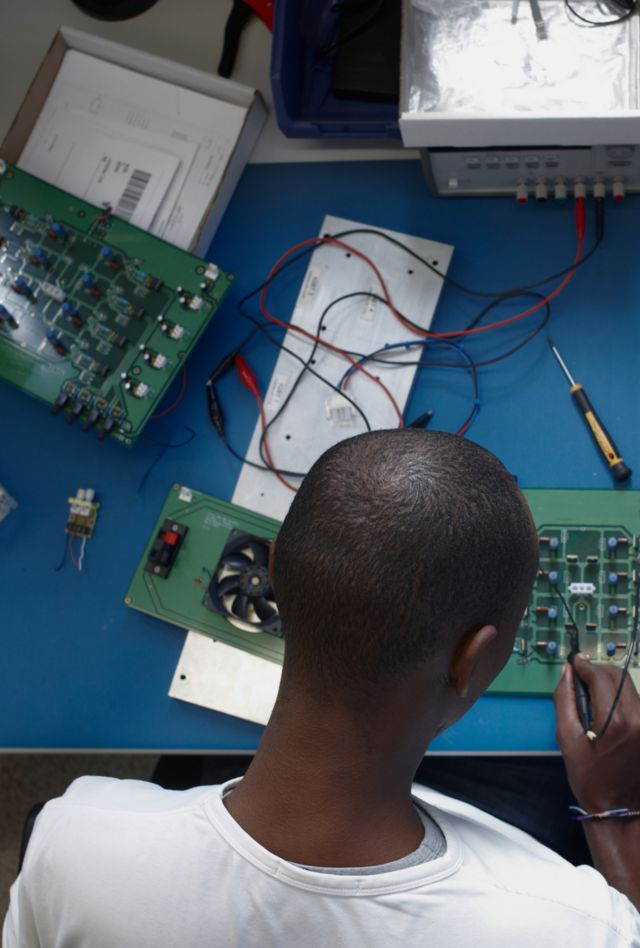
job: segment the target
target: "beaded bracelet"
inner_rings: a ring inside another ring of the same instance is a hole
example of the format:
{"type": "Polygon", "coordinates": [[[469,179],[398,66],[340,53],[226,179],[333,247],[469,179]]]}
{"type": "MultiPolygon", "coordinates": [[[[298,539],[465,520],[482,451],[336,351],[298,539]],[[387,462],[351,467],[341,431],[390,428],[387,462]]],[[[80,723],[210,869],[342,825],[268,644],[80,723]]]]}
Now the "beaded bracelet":
{"type": "Polygon", "coordinates": [[[571,818],[578,821],[595,821],[613,819],[627,819],[640,817],[640,810],[634,810],[627,808],[622,808],[612,809],[594,813],[590,813],[586,811],[578,806],[570,806],[569,809],[573,811],[571,818]]]}

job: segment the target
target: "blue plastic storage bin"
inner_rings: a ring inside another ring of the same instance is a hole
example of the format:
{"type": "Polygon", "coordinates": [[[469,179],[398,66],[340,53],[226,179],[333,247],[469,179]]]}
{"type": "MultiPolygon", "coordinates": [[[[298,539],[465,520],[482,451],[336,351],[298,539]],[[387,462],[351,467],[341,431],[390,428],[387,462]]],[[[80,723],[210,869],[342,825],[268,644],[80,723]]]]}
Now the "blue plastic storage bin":
{"type": "Polygon", "coordinates": [[[318,57],[317,49],[335,37],[338,15],[334,9],[334,0],[276,0],[275,6],[271,63],[271,81],[278,124],[285,136],[307,138],[399,138],[398,104],[391,102],[374,102],[336,97],[331,90],[332,57],[318,57]]]}

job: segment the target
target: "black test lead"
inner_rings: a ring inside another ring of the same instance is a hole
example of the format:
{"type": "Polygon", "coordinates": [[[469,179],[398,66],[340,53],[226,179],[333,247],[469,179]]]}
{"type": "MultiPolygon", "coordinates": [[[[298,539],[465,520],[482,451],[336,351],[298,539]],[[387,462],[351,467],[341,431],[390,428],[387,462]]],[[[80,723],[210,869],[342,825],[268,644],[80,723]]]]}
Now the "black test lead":
{"type": "Polygon", "coordinates": [[[570,607],[560,589],[555,589],[566,612],[571,625],[570,638],[570,650],[566,660],[571,667],[576,698],[577,713],[584,733],[589,741],[595,741],[597,737],[591,726],[591,716],[590,697],[587,687],[575,670],[574,660],[580,650],[579,635],[579,630],[570,607]]]}
{"type": "Polygon", "coordinates": [[[625,463],[613,441],[605,427],[599,419],[581,384],[575,382],[559,352],[551,339],[547,337],[548,344],[570,384],[570,392],[574,401],[586,422],[597,445],[608,465],[613,478],[617,482],[623,482],[629,479],[631,475],[631,470],[625,463]]]}

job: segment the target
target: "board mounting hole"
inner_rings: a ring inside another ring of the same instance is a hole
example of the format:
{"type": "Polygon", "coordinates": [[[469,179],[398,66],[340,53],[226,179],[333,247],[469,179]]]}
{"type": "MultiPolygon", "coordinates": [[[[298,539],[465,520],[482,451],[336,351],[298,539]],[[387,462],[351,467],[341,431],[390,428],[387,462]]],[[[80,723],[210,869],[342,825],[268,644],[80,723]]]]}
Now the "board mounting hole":
{"type": "Polygon", "coordinates": [[[181,674],[180,676],[180,680],[182,681],[186,681],[187,679],[187,675],[185,674],[181,674]]]}

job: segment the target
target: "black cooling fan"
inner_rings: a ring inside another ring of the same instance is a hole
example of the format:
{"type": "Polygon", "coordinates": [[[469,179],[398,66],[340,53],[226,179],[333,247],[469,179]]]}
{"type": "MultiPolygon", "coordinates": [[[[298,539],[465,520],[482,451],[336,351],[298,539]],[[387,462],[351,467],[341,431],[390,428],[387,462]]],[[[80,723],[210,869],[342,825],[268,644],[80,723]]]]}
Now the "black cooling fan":
{"type": "Polygon", "coordinates": [[[254,634],[262,631],[282,638],[283,631],[268,573],[269,541],[234,529],[229,536],[208,588],[207,607],[222,615],[237,628],[254,634]]]}

